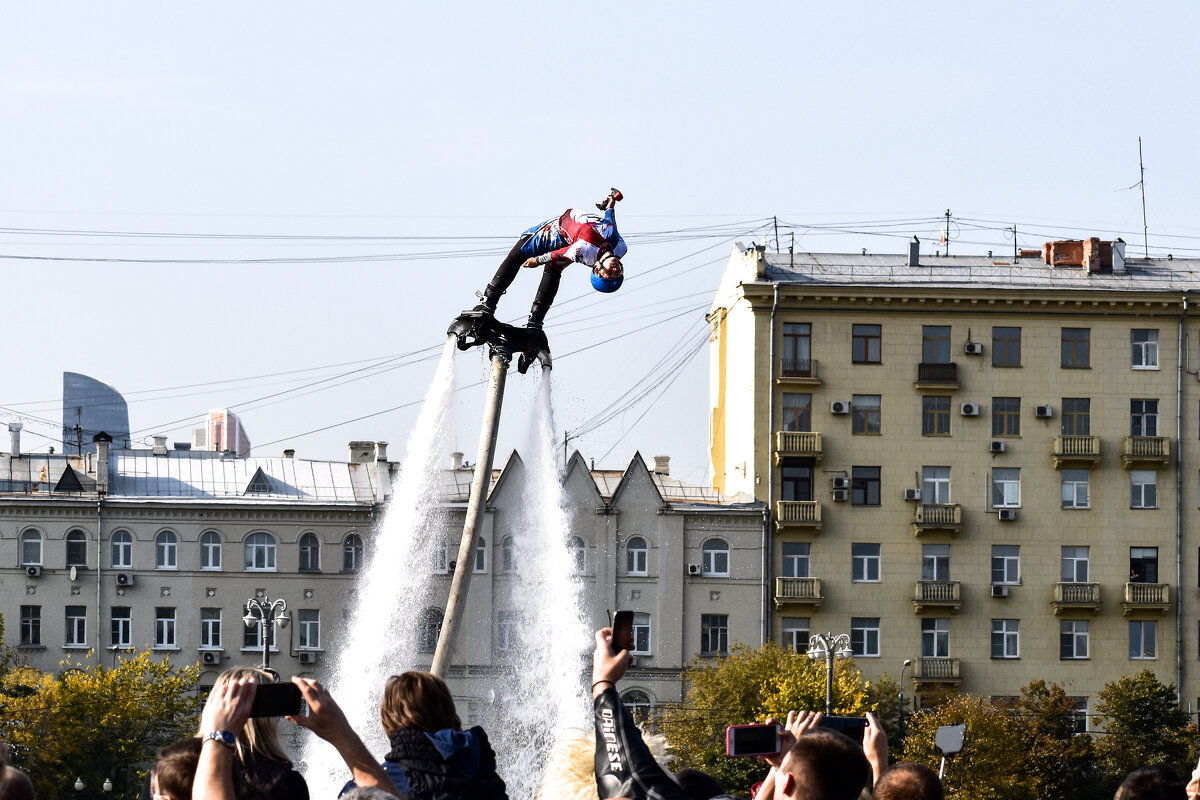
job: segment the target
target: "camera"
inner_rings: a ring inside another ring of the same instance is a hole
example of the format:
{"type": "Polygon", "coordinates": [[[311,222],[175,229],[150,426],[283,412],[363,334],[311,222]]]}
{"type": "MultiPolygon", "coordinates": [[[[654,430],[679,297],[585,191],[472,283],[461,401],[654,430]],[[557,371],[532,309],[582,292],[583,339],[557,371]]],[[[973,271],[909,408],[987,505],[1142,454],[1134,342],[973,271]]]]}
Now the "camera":
{"type": "Polygon", "coordinates": [[[780,733],[782,728],[776,724],[749,724],[728,726],[726,736],[726,754],[731,757],[748,757],[778,754],[781,748],[780,733]]]}
{"type": "Polygon", "coordinates": [[[867,719],[863,717],[823,716],[817,726],[831,729],[840,732],[860,744],[863,742],[867,719]]]}

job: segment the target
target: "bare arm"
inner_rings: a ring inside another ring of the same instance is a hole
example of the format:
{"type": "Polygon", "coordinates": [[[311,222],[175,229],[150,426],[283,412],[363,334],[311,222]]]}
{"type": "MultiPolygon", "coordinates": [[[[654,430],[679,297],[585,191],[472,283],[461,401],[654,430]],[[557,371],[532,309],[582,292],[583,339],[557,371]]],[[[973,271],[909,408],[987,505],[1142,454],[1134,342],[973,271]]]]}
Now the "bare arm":
{"type": "MultiPolygon", "coordinates": [[[[257,684],[249,679],[243,678],[225,684],[213,690],[209,695],[202,713],[201,732],[228,731],[236,736],[242,729],[248,720],[257,684]]],[[[236,755],[233,748],[209,738],[203,743],[193,785],[192,800],[235,800],[233,771],[236,755]]]]}
{"type": "Polygon", "coordinates": [[[872,768],[873,778],[873,783],[877,783],[888,768],[888,743],[886,734],[876,717],[870,712],[866,712],[868,724],[864,732],[863,745],[864,752],[872,768]]]}

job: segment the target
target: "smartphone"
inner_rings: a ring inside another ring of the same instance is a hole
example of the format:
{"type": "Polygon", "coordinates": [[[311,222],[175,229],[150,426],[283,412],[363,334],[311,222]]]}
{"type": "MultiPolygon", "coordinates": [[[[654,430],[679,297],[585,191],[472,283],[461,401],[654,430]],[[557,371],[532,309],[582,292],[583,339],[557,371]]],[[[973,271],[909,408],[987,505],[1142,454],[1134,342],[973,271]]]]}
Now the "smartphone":
{"type": "Polygon", "coordinates": [[[728,726],[726,736],[726,752],[729,757],[746,757],[779,754],[781,747],[780,737],[781,727],[776,724],[748,724],[728,726]]]}
{"type": "Polygon", "coordinates": [[[867,722],[866,717],[823,716],[818,726],[828,728],[840,732],[860,744],[862,743],[867,722]]]}
{"type": "Polygon", "coordinates": [[[612,624],[612,647],[618,651],[623,650],[632,651],[634,647],[632,632],[632,626],[634,611],[618,610],[614,616],[612,624]]]}
{"type": "Polygon", "coordinates": [[[290,682],[285,683],[261,683],[257,685],[254,699],[250,714],[251,717],[270,717],[293,716],[300,714],[302,710],[302,695],[298,686],[290,682]]]}

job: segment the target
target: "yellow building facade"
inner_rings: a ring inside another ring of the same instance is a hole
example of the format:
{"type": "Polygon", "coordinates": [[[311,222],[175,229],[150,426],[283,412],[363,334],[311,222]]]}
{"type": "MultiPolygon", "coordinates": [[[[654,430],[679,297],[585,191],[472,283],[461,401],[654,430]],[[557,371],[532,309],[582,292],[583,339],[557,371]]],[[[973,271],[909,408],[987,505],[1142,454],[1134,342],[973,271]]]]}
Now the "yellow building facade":
{"type": "Polygon", "coordinates": [[[1086,710],[1107,681],[1148,668],[1180,689],[1185,703],[1200,696],[1197,597],[1200,380],[1196,379],[1200,316],[1189,303],[1200,262],[1124,260],[1124,244],[1091,242],[1052,245],[1018,258],[922,255],[914,241],[907,256],[780,254],[735,246],[710,312],[710,441],[714,488],[724,494],[747,493],[770,504],[768,631],[774,640],[806,650],[811,633],[848,634],[856,662],[868,677],[904,677],[904,691],[921,696],[946,686],[985,696],[1011,696],[1035,678],[1059,683],[1086,710]]]}

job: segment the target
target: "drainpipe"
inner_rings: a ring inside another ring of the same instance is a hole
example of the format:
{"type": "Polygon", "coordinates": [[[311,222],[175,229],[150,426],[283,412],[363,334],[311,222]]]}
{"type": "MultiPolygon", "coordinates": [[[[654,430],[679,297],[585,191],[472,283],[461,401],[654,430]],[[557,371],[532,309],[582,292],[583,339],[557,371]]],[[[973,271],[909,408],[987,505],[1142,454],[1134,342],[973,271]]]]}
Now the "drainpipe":
{"type": "Polygon", "coordinates": [[[773,504],[775,496],[775,473],[773,453],[774,443],[775,397],[775,368],[776,314],[779,302],[779,285],[777,281],[774,285],[774,295],[770,318],[770,333],[768,381],[769,403],[768,438],[768,493],[767,506],[764,512],[764,528],[762,536],[763,548],[763,590],[762,594],[763,606],[763,620],[762,643],[768,642],[772,629],[772,611],[771,594],[773,579],[773,504]]]}
{"type": "Polygon", "coordinates": [[[96,653],[97,663],[101,663],[103,650],[101,648],[102,638],[102,610],[101,606],[102,594],[102,532],[101,528],[103,496],[98,494],[96,506],[97,521],[96,576],[96,595],[97,599],[96,608],[96,653]]]}
{"type": "Polygon", "coordinates": [[[1176,674],[1177,702],[1181,702],[1184,676],[1182,586],[1183,540],[1182,445],[1182,384],[1185,365],[1183,358],[1183,340],[1185,321],[1189,305],[1189,297],[1186,291],[1183,296],[1177,336],[1177,374],[1175,466],[1176,470],[1176,640],[1176,674]]]}

